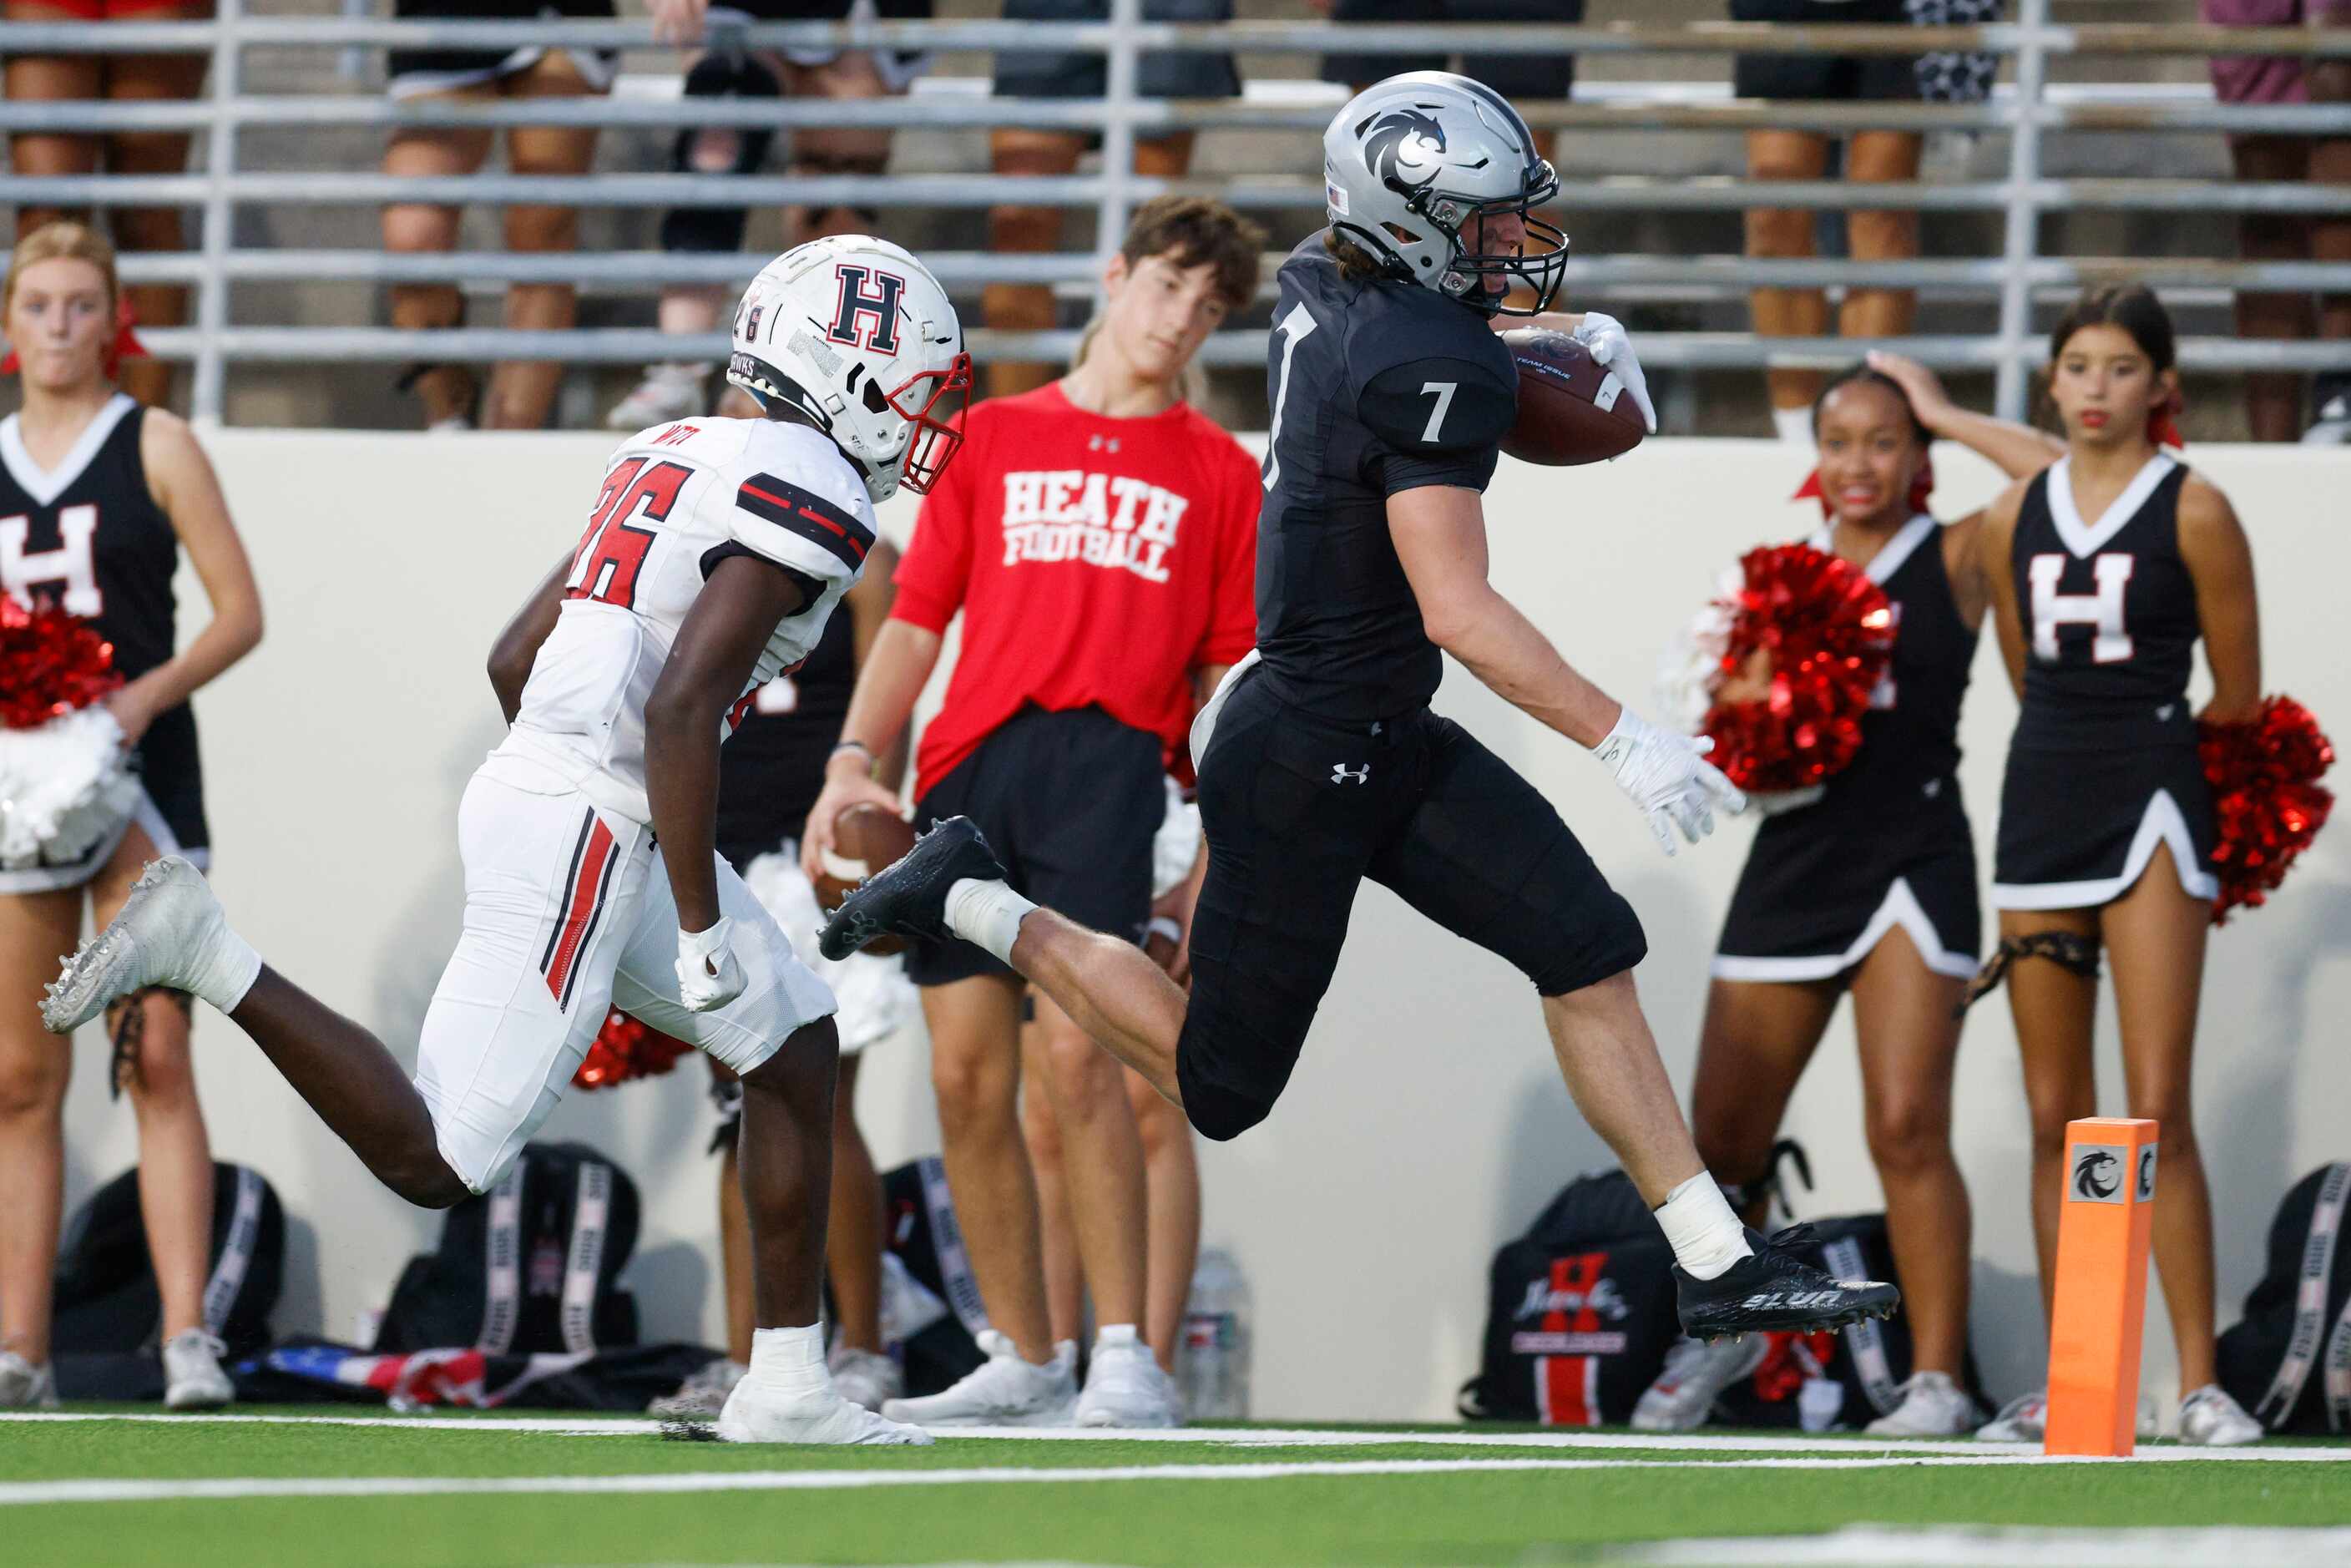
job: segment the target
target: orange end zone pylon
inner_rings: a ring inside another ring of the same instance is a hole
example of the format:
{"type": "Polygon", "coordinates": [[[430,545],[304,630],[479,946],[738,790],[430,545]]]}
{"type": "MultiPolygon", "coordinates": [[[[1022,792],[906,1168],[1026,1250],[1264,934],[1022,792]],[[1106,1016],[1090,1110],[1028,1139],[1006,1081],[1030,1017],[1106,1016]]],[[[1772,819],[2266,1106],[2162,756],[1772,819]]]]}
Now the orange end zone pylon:
{"type": "Polygon", "coordinates": [[[2128,1457],[2134,1452],[2158,1136],[2158,1123],[2143,1118],[2087,1118],[2069,1122],[2050,1345],[2045,1454],[2128,1457]]]}

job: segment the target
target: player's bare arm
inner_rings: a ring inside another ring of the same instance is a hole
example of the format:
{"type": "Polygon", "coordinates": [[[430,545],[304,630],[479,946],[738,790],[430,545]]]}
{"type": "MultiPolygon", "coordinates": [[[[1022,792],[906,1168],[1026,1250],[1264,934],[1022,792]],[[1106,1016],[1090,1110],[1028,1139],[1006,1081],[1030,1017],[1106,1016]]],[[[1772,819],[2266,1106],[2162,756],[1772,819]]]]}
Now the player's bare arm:
{"type": "Polygon", "coordinates": [[[152,719],[180,705],[256,647],[263,634],[263,611],[256,581],[212,465],[188,423],[165,410],[149,410],[141,428],[141,458],[152,498],[170,520],[201,580],[212,608],[212,619],[183,652],[112,694],[106,704],[124,729],[126,740],[135,744],[152,719]]]}
{"type": "Polygon", "coordinates": [[[2224,494],[2193,475],[2182,487],[2178,508],[2179,547],[2192,576],[2207,659],[2214,682],[2213,695],[2199,716],[2214,723],[2252,719],[2260,706],[2262,684],[2259,615],[2252,552],[2245,531],[2224,494]]]}
{"type": "Polygon", "coordinates": [[[511,727],[518,712],[523,694],[541,646],[556,626],[563,598],[563,585],[573,567],[573,557],[568,553],[561,557],[503,629],[494,643],[487,663],[487,674],[506,721],[511,727]]]}
{"type": "Polygon", "coordinates": [[[938,633],[897,619],[883,624],[864,657],[836,752],[828,764],[825,786],[807,819],[801,846],[803,867],[812,878],[822,871],[824,854],[834,846],[833,823],[852,805],[871,802],[894,813],[900,809],[896,790],[875,778],[875,762],[894,751],[903,758],[905,737],[915,701],[938,661],[942,640],[938,633]]]}
{"type": "Polygon", "coordinates": [[[720,749],[725,715],[750,683],[758,657],[779,622],[806,607],[807,592],[796,577],[771,562],[739,554],[719,561],[689,612],[645,706],[647,796],[684,932],[705,932],[720,920],[714,844],[720,749]]]}

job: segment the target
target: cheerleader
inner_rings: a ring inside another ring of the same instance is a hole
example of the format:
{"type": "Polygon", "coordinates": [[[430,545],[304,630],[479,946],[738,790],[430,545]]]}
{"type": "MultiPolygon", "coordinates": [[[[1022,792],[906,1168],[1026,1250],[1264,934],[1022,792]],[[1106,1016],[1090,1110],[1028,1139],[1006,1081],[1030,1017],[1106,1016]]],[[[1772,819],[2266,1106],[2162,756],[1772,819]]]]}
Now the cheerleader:
{"type": "MultiPolygon", "coordinates": [[[[1810,542],[1850,563],[1884,590],[1897,617],[1891,664],[1873,696],[1856,758],[1821,789],[1771,800],[1735,893],[1715,958],[1693,1095],[1692,1129],[1708,1168],[1740,1181],[1729,1193],[1750,1224],[1764,1223],[1775,1140],[1786,1105],[1844,992],[1853,996],[1870,1152],[1879,1172],[1913,1339],[1913,1374],[1905,1385],[1886,1384],[1875,1435],[1949,1436],[1972,1429],[1980,1416],[1961,1384],[1967,1311],[1970,1208],[1949,1135],[1959,1004],[1977,967],[1979,909],[1971,833],[1958,786],[1958,720],[1990,589],[1980,558],[1981,514],[1944,526],[1927,512],[1931,438],[1959,439],[2019,476],[2046,465],[2057,450],[2035,432],[1958,410],[1923,366],[1876,353],[1830,383],[1811,412],[1819,465],[1804,493],[1817,494],[1827,520],[1810,542]]],[[[1758,1335],[1708,1345],[1685,1339],[1634,1412],[1635,1427],[1678,1431],[1702,1424],[1721,1392],[1755,1371],[1769,1347],[1758,1335]]],[[[1765,695],[1771,671],[1763,654],[1718,695],[1731,702],[1765,695]]]]}
{"type": "MultiPolygon", "coordinates": [[[[2066,455],[2052,469],[2003,495],[1986,514],[1985,543],[2002,656],[2022,704],[2004,781],[1992,888],[2001,941],[1987,982],[2006,972],[2032,1124],[2032,1214],[2044,1310],[2053,1292],[2066,1123],[2097,1113],[2091,1052],[2100,946],[2113,965],[2129,1114],[2159,1123],[2161,1179],[2154,1204],[2153,1247],[2180,1363],[2180,1440],[2208,1447],[2253,1442],[2262,1430],[2216,1383],[2213,1246],[2209,1197],[2192,1126],[2190,1065],[2207,931],[2215,894],[2213,809],[2198,754],[2198,717],[2227,722],[2254,717],[2262,691],[2257,604],[2249,542],[2226,497],[2163,450],[2178,400],[2172,322],[2152,291],[2136,285],[2085,291],[2052,335],[2051,395],[2064,425],[2066,455]],[[2214,693],[2199,716],[2186,701],[2193,647],[2202,637],[2214,693]]],[[[2037,1392],[2014,1400],[1980,1436],[2018,1440],[2042,1437],[2046,1398],[2037,1392]]]]}
{"type": "MultiPolygon", "coordinates": [[[[80,939],[86,901],[101,928],[120,908],[145,862],[168,852],[204,862],[207,844],[195,727],[186,699],[256,646],[261,632],[261,606],[246,559],[208,461],[185,422],[121,394],[112,381],[119,295],[112,246],[87,227],[61,221],[37,230],[16,246],[0,301],[22,376],[22,411],[0,422],[0,590],[28,606],[46,600],[89,620],[111,644],[125,683],[106,699],[131,749],[141,787],[132,815],[73,862],[0,871],[0,1406],[56,1403],[47,1343],[63,1171],[62,1115],[70,1047],[43,1029],[36,1004],[57,960],[80,939]],[[212,603],[213,620],[184,651],[175,653],[173,578],[183,544],[212,603]]],[[[166,1402],[175,1409],[220,1406],[233,1396],[204,1313],[214,1178],[191,1073],[186,998],[159,990],[132,998],[108,1015],[116,1045],[112,1085],[130,1095],[138,1121],[141,1210],[162,1301],[166,1402]]]]}

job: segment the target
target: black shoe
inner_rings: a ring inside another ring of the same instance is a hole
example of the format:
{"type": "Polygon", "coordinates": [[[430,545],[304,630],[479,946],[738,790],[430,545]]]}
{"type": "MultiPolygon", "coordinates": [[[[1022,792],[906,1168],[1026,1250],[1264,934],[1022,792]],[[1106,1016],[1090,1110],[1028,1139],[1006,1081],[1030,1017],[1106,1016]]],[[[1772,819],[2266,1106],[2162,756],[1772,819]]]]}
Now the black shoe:
{"type": "Polygon", "coordinates": [[[960,879],[1003,880],[1006,874],[977,826],[966,817],[943,820],[922,836],[903,858],[867,879],[840,905],[820,932],[819,947],[827,958],[840,961],[881,936],[893,935],[942,941],[954,939],[946,923],[944,905],[948,892],[960,879]]]}
{"type": "Polygon", "coordinates": [[[1767,1331],[1810,1331],[1892,1316],[1899,1303],[1899,1290],[1886,1282],[1836,1280],[1797,1254],[1819,1246],[1812,1226],[1800,1224],[1777,1232],[1768,1242],[1751,1228],[1745,1233],[1754,1254],[1711,1281],[1699,1281],[1676,1265],[1679,1318],[1686,1334],[1703,1341],[1767,1331]]]}

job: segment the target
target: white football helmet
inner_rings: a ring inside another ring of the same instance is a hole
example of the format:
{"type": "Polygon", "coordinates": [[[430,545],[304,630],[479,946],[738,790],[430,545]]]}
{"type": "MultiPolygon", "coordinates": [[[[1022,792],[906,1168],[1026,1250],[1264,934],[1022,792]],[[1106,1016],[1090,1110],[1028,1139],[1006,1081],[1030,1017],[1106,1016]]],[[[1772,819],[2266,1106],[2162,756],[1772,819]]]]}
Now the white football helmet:
{"type": "Polygon", "coordinates": [[[771,260],[747,287],[736,313],[727,377],[772,412],[779,405],[800,412],[829,435],[861,473],[872,501],[881,504],[901,486],[922,495],[935,482],[961,444],[960,418],[972,382],[956,313],[944,289],[917,258],[894,244],[869,235],[819,238],[771,260]]]}

